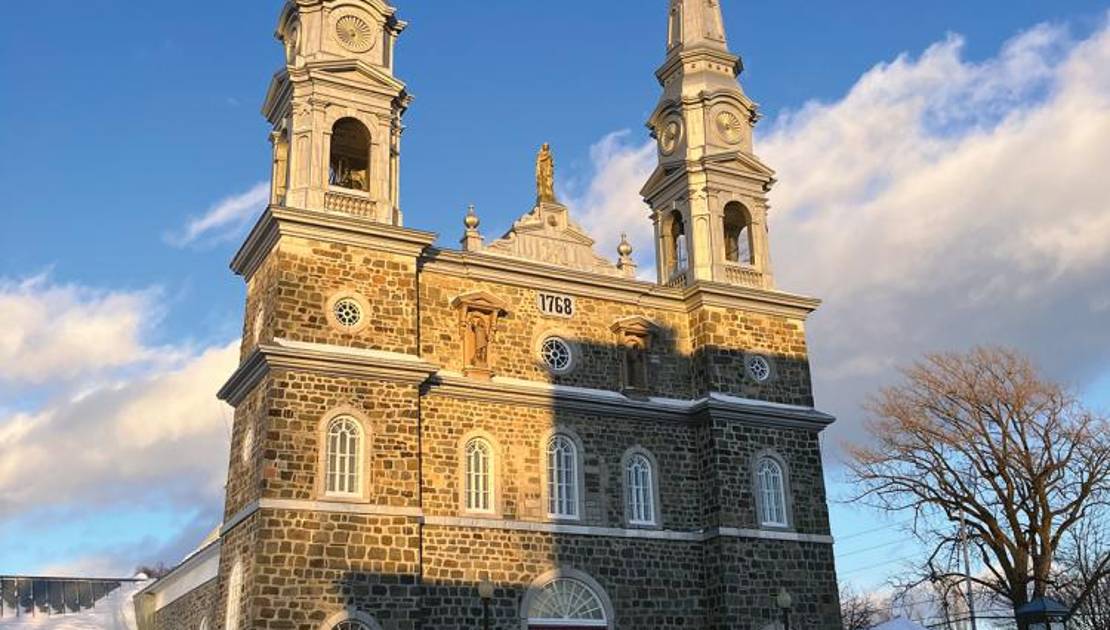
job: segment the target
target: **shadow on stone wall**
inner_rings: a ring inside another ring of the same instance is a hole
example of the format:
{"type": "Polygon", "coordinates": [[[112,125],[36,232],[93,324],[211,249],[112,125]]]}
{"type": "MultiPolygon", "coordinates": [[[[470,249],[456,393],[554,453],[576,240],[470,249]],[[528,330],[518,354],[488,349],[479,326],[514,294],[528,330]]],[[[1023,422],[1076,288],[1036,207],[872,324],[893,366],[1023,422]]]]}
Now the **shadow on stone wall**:
{"type": "MultiPolygon", "coordinates": [[[[418,549],[387,549],[382,559],[406,564],[404,552],[416,552],[420,572],[345,572],[334,587],[338,603],[369,614],[386,630],[483,628],[483,604],[478,585],[488,581],[494,588],[489,604],[492,629],[515,630],[527,627],[526,598],[543,575],[588,576],[600,591],[611,628],[709,628],[723,630],[763,630],[780,619],[774,598],[783,587],[794,596],[793,626],[813,630],[840,630],[832,545],[720,534],[714,528],[757,530],[752,463],[759,451],[773,450],[789,464],[794,532],[829,534],[819,444],[816,432],[775,426],[775,420],[746,422],[707,405],[667,412],[642,404],[661,393],[652,385],[660,378],[687,379],[690,398],[706,397],[710,391],[780,403],[811,404],[808,363],[793,357],[770,356],[773,381],[760,385],[745,371],[745,353],[709,346],[685,358],[675,348],[673,331],[660,329],[646,360],[648,387],[601,403],[584,404],[580,392],[556,390],[543,401],[521,402],[507,389],[503,401],[487,401],[453,415],[445,402],[428,406],[427,397],[451,397],[437,392],[442,383],[433,378],[424,388],[421,414],[423,494],[458,494],[456,437],[477,426],[506,445],[498,455],[512,462],[505,484],[502,519],[463,514],[460,508],[424,502],[418,549]],[[541,436],[554,433],[571,435],[578,445],[584,493],[577,520],[549,517],[541,436]],[[658,491],[655,501],[656,524],[632,524],[626,512],[625,456],[632,451],[650,453],[658,491]],[[484,414],[481,409],[499,409],[510,413],[484,414]],[[516,423],[514,416],[540,418],[516,423]],[[672,357],[655,361],[653,354],[672,357]]],[[[620,374],[610,391],[619,391],[627,376],[622,365],[623,345],[578,343],[583,371],[620,374]]],[[[582,380],[571,375],[551,375],[550,384],[581,388],[582,380]]],[[[544,626],[545,630],[577,627],[570,621],[564,626],[544,626]]]]}

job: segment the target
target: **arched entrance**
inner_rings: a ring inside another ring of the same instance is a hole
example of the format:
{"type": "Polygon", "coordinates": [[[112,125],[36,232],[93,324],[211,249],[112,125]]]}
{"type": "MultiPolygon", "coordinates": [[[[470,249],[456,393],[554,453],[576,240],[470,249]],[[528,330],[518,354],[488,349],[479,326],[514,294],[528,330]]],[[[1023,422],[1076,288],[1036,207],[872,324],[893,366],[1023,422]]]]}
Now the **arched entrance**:
{"type": "Polygon", "coordinates": [[[561,570],[547,574],[534,582],[523,602],[524,627],[528,630],[588,630],[607,629],[612,627],[612,607],[602,588],[590,577],[577,571],[561,570]]]}

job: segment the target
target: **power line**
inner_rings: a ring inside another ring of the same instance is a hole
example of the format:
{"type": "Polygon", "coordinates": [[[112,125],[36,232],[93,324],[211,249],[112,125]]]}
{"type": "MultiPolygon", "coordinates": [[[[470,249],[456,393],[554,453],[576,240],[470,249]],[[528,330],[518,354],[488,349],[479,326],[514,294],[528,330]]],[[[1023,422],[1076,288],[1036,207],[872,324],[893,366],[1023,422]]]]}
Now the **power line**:
{"type": "Polygon", "coordinates": [[[892,540],[881,544],[865,548],[850,551],[840,554],[836,554],[837,559],[848,557],[891,546],[904,544],[906,541],[898,540],[892,540]]]}
{"type": "Polygon", "coordinates": [[[909,560],[916,556],[910,555],[906,555],[899,557],[893,558],[877,564],[860,567],[847,571],[838,571],[838,575],[841,577],[882,567],[897,562],[909,560]]]}
{"type": "Polygon", "coordinates": [[[836,537],[836,542],[839,543],[884,530],[902,526],[914,520],[911,518],[902,521],[891,523],[866,530],[854,533],[850,535],[841,537],[836,537]]]}

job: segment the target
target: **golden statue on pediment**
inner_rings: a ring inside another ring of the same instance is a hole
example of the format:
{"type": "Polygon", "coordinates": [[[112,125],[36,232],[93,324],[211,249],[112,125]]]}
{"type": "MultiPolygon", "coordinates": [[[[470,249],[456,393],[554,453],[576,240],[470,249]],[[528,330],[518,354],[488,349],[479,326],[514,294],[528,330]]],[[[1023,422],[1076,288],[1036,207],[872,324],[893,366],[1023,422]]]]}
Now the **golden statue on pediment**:
{"type": "Polygon", "coordinates": [[[556,199],[554,189],[554,161],[549,143],[543,143],[536,162],[537,203],[556,203],[556,199]]]}

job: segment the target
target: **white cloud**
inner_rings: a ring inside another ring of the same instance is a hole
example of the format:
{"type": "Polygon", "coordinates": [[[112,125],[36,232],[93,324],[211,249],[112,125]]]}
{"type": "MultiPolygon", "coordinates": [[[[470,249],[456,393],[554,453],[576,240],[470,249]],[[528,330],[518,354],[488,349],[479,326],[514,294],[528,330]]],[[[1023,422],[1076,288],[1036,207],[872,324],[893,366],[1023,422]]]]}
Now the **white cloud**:
{"type": "Polygon", "coordinates": [[[166,240],[171,244],[178,247],[191,245],[202,239],[209,239],[215,242],[225,241],[239,236],[251,220],[258,216],[268,203],[270,194],[270,183],[260,181],[247,191],[223,199],[215,204],[203,215],[191,218],[183,229],[177,234],[167,235],[166,240]]]}
{"type": "MultiPolygon", "coordinates": [[[[930,350],[962,348],[978,343],[1006,343],[1029,351],[1060,379],[1083,384],[1110,366],[1110,333],[1104,305],[1110,290],[1110,90],[1110,29],[1106,26],[1078,42],[1063,27],[1042,25],[1012,39],[994,58],[974,63],[963,58],[963,39],[949,36],[917,57],[905,55],[869,70],[839,101],[815,102],[777,117],[757,140],[757,152],[778,171],[780,182],[772,194],[772,252],[779,287],[827,299],[808,327],[819,404],[841,416],[840,437],[858,436],[859,401],[891,376],[892,368],[930,350]]],[[[646,146],[621,146],[612,135],[595,146],[596,174],[582,205],[588,223],[606,243],[626,229],[635,239],[641,265],[652,265],[651,237],[644,211],[637,211],[638,191],[651,168],[646,146]]]]}
{"type": "MultiPolygon", "coordinates": [[[[590,149],[590,160],[594,170],[593,176],[580,194],[573,193],[565,195],[584,229],[599,239],[596,251],[610,258],[615,258],[621,234],[626,233],[637,249],[633,257],[639,260],[650,259],[654,254],[652,225],[648,219],[649,210],[638,193],[655,166],[656,154],[654,141],[637,146],[628,142],[629,131],[610,133],[590,149]]],[[[641,272],[654,279],[654,271],[642,268],[641,272]]]]}
{"type": "MultiPolygon", "coordinates": [[[[181,514],[185,520],[159,532],[161,541],[181,535],[160,547],[140,540],[108,549],[91,544],[64,551],[88,555],[90,562],[117,569],[138,559],[171,559],[187,545],[183,537],[217,521],[226,471],[231,408],[216,399],[214,394],[238,364],[239,341],[197,350],[184,347],[153,347],[143,342],[145,328],[161,319],[155,290],[130,293],[105,291],[74,285],[58,285],[42,277],[22,282],[0,281],[0,382],[8,380],[20,405],[0,404],[0,531],[30,524],[43,535],[42,543],[55,549],[59,543],[49,541],[49,532],[60,524],[134,512],[140,505],[181,514]],[[74,517],[60,521],[54,516],[59,510],[74,517]]],[[[150,536],[139,524],[134,530],[137,537],[150,536]]],[[[33,537],[25,545],[39,544],[33,537]]]]}
{"type": "Polygon", "coordinates": [[[10,516],[29,507],[40,508],[56,505],[102,504],[145,496],[218,496],[225,475],[230,408],[215,399],[215,393],[238,364],[238,342],[210,348],[173,369],[95,389],[77,398],[60,398],[31,413],[17,413],[0,421],[0,511],[10,516]]]}
{"type": "Polygon", "coordinates": [[[174,355],[169,349],[147,348],[140,338],[162,315],[157,306],[158,291],[122,292],[101,291],[73,285],[51,284],[45,275],[19,281],[0,278],[0,381],[31,383],[73,378],[89,372],[143,362],[169,359],[174,355]]]}

